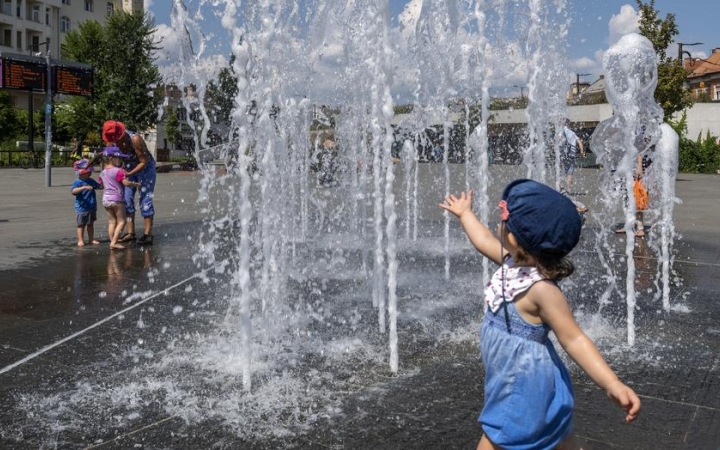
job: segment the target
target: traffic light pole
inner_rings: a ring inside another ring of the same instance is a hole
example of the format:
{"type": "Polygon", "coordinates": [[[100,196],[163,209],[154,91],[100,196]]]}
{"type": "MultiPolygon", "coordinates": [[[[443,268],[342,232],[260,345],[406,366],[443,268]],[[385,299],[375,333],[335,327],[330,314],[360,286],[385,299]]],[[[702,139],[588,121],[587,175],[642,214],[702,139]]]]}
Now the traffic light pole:
{"type": "Polygon", "coordinates": [[[50,53],[50,49],[48,47],[46,54],[47,73],[45,91],[46,96],[45,113],[45,175],[46,187],[51,187],[52,150],[52,84],[52,70],[50,53]]]}

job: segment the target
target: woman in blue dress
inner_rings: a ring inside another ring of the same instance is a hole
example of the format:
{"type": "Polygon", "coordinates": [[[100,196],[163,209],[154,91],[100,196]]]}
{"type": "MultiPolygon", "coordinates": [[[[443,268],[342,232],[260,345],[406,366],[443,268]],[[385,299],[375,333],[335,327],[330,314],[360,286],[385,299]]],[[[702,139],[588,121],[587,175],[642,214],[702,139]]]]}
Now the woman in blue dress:
{"type": "Polygon", "coordinates": [[[574,398],[569,374],[548,337],[550,331],[554,332],[558,341],[570,356],[611,399],[625,410],[627,422],[634,421],[640,410],[640,400],[631,388],[622,383],[575,321],[566,299],[556,283],[573,272],[573,265],[564,257],[578,244],[581,228],[581,218],[571,200],[546,185],[522,178],[511,183],[504,190],[501,203],[501,222],[497,237],[477,219],[472,210],[472,192],[447,196],[440,206],[458,217],[466,233],[477,250],[500,266],[484,290],[487,309],[481,328],[481,351],[485,374],[485,404],[479,419],[484,433],[477,449],[567,449],[580,448],[573,434],[573,418],[574,398]]]}

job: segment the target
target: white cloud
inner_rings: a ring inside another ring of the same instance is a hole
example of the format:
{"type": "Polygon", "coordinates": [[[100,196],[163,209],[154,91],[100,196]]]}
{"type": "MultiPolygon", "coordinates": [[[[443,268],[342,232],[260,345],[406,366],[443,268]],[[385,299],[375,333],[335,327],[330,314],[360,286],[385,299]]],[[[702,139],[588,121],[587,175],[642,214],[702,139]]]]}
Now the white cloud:
{"type": "Polygon", "coordinates": [[[178,60],[180,53],[179,39],[175,29],[165,24],[160,24],[156,26],[155,34],[155,41],[159,48],[155,53],[157,60],[157,64],[164,65],[178,60]]]}
{"type": "Polygon", "coordinates": [[[153,0],[144,0],[143,4],[144,10],[144,11],[148,12],[152,17],[153,15],[153,14],[151,9],[153,5],[153,0]]]}
{"type": "Polygon", "coordinates": [[[581,58],[574,60],[570,62],[572,68],[580,70],[592,70],[597,69],[597,62],[587,57],[581,57],[581,58]]]}
{"type": "Polygon", "coordinates": [[[207,83],[208,81],[216,79],[219,72],[223,67],[229,67],[229,61],[222,55],[210,55],[197,61],[191,66],[182,67],[177,61],[169,65],[159,66],[159,69],[165,83],[168,84],[172,83],[184,86],[191,84],[199,85],[202,82],[207,83]]]}
{"type": "Polygon", "coordinates": [[[602,63],[604,58],[605,50],[597,50],[594,55],[595,60],[596,64],[600,67],[602,67],[602,63]]]}
{"type": "Polygon", "coordinates": [[[630,4],[625,4],[620,8],[620,12],[612,16],[608,23],[608,47],[596,51],[594,55],[595,62],[594,63],[598,72],[603,72],[602,67],[602,63],[606,49],[613,45],[624,35],[630,33],[639,31],[640,14],[630,4]]]}
{"type": "Polygon", "coordinates": [[[406,5],[402,13],[400,13],[399,18],[400,29],[402,40],[406,42],[414,33],[422,8],[423,0],[411,0],[406,5]]]}
{"type": "Polygon", "coordinates": [[[621,7],[619,14],[613,15],[609,22],[609,47],[614,44],[625,34],[639,31],[639,26],[640,14],[631,5],[627,4],[621,7]]]}
{"type": "MultiPolygon", "coordinates": [[[[175,29],[165,24],[160,24],[156,26],[155,39],[159,48],[155,53],[156,61],[165,82],[168,83],[173,82],[180,83],[180,77],[183,73],[180,69],[179,63],[181,52],[179,36],[175,29]]],[[[199,79],[207,80],[214,79],[217,75],[218,71],[223,67],[227,67],[229,63],[226,57],[222,55],[210,55],[200,59],[190,68],[186,67],[184,75],[188,77],[185,83],[198,83],[199,79]],[[186,69],[191,69],[191,73],[186,69]]]]}

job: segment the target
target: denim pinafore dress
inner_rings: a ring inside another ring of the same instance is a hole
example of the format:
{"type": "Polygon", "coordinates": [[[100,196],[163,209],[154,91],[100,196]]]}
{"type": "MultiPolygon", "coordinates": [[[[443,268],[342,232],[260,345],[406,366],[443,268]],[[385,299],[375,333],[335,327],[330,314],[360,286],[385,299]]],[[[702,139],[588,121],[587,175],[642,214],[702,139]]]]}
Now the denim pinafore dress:
{"type": "Polygon", "coordinates": [[[572,432],[574,400],[570,376],[548,336],[550,329],[546,324],[532,324],[524,320],[517,311],[514,302],[515,297],[528,289],[536,282],[545,279],[535,268],[522,266],[514,267],[511,258],[494,275],[485,290],[485,299],[488,306],[481,326],[480,339],[481,354],[485,370],[485,404],[479,419],[484,432],[493,443],[505,449],[517,450],[553,449],[572,432]]]}

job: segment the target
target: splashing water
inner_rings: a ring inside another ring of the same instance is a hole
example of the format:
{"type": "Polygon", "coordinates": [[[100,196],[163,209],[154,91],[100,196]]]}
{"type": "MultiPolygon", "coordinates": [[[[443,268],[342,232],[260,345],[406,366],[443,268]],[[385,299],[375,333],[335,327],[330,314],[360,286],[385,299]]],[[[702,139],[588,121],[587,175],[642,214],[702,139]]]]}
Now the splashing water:
{"type": "MultiPolygon", "coordinates": [[[[554,125],[566,114],[565,40],[569,21],[565,1],[455,0],[412,0],[395,25],[388,1],[278,1],[203,0],[198,3],[220,17],[230,41],[236,89],[231,123],[220,146],[208,148],[208,135],[219,130],[202,100],[210,79],[201,60],[213,38],[202,36],[202,14],[192,14],[181,0],[174,0],[172,23],[182,45],[174,81],[196,89],[181,100],[188,113],[201,173],[198,207],[204,219],[194,260],[202,281],[186,292],[206,307],[206,323],[191,332],[165,324],[161,333],[170,342],[150,356],[140,348],[127,351],[132,358],[149,362],[136,368],[128,379],[115,384],[79,383],[79,391],[23,400],[31,415],[48,417],[49,429],[74,425],[72,411],[93,395],[97,416],[120,408],[123,424],[132,423],[149,403],[192,424],[215,418],[239,436],[283,436],[311,428],[318,421],[339,412],[343,395],[376,383],[378,376],[405,376],[414,369],[407,360],[442,344],[475,342],[481,306],[476,294],[489,278],[490,264],[474,255],[435,206],[444,194],[463,188],[474,190],[477,215],[486,224],[494,221],[490,189],[501,181],[490,175],[490,92],[509,79],[528,79],[528,131],[521,149],[526,175],[548,183],[561,177],[554,125]],[[429,147],[440,136],[442,155],[435,165],[428,161],[429,147]],[[396,104],[412,105],[406,114],[396,114],[396,104]],[[546,169],[554,152],[554,172],[546,169]]],[[[645,213],[649,220],[657,219],[646,240],[662,256],[658,278],[666,310],[672,265],[674,178],[677,168],[677,140],[652,102],[655,62],[640,39],[632,36],[609,51],[606,66],[615,116],[600,126],[592,141],[604,168],[601,174],[603,211],[592,212],[603,227],[594,246],[606,273],[592,282],[602,289],[599,311],[618,290],[617,258],[605,223],[622,205],[627,229],[635,216],[634,203],[622,201],[632,181],[632,163],[638,154],[654,151],[653,176],[646,176],[656,207],[645,213]]],[[[628,343],[633,343],[634,288],[627,283],[628,343]]],[[[627,279],[632,280],[634,234],[628,232],[625,253],[628,263],[627,279]]],[[[599,334],[611,326],[593,316],[599,334]]],[[[150,320],[141,320],[137,328],[151,333],[150,320]]]]}
{"type": "MultiPolygon", "coordinates": [[[[530,41],[525,51],[549,65],[558,60],[563,33],[549,33],[548,21],[566,22],[563,3],[535,0],[526,6],[510,2],[411,1],[401,19],[401,52],[390,42],[394,35],[387,1],[309,2],[302,7],[268,0],[254,5],[229,0],[212,4],[223,5],[222,24],[232,37],[233,70],[238,82],[229,143],[213,150],[196,150],[197,160],[221,162],[226,174],[219,175],[214,165],[202,164],[203,176],[201,199],[209,232],[203,234],[198,264],[215,266],[217,273],[228,276],[229,308],[224,322],[226,332],[238,337],[237,351],[245,390],[251,393],[256,369],[268,356],[262,349],[305,321],[303,311],[293,310],[286,300],[289,280],[305,262],[297,256],[300,247],[342,243],[362,249],[363,273],[370,273],[372,305],[377,309],[377,328],[381,334],[388,330],[389,369],[394,373],[399,369],[397,323],[398,231],[394,188],[397,164],[405,165],[406,201],[405,238],[410,239],[410,204],[413,208],[412,241],[418,243],[418,163],[429,139],[426,131],[438,123],[442,128],[443,192],[451,193],[451,140],[456,119],[450,106],[455,99],[465,97],[464,144],[467,158],[466,187],[476,186],[480,218],[488,220],[488,107],[493,77],[506,75],[507,68],[493,70],[495,60],[520,49],[518,42],[530,41]],[[333,153],[343,170],[336,175],[340,182],[330,191],[312,187],[312,168],[326,138],[339,144],[333,153]],[[397,129],[393,127],[396,79],[412,88],[413,108],[401,154],[395,154],[397,129]],[[339,105],[333,129],[327,129],[310,110],[325,102],[339,105]],[[307,83],[324,63],[336,66],[331,80],[314,80],[326,89],[309,89],[307,83]],[[473,98],[480,101],[480,121],[470,130],[470,102],[473,98]],[[497,30],[487,27],[489,14],[498,25],[497,30]],[[368,268],[365,249],[372,249],[372,262],[368,268]],[[343,52],[331,51],[337,41],[343,52]],[[505,36],[516,34],[517,42],[505,36]],[[405,73],[399,67],[415,68],[405,73]],[[409,179],[414,171],[413,189],[409,179]]],[[[541,65],[533,69],[530,96],[540,110],[532,112],[533,128],[539,137],[549,116],[556,117],[560,89],[547,87],[564,85],[563,77],[541,65]]],[[[198,54],[192,53],[192,37],[200,32],[181,1],[175,0],[172,24],[183,33],[181,79],[198,78],[198,54]]],[[[445,278],[450,279],[450,218],[444,215],[445,278]]],[[[196,148],[204,148],[210,122],[201,102],[186,107],[200,109],[203,120],[196,148]]],[[[544,158],[534,156],[532,176],[543,178],[544,158]]],[[[541,155],[544,140],[536,137],[531,155],[541,155]]],[[[484,262],[483,279],[488,277],[489,267],[484,262]]]]}
{"type": "MultiPolygon", "coordinates": [[[[660,238],[659,247],[662,285],[661,290],[664,309],[669,310],[669,285],[674,229],[672,223],[672,208],[676,201],[674,184],[677,173],[677,135],[667,124],[663,124],[663,111],[653,98],[657,83],[657,62],[655,52],[650,40],[638,34],[632,33],[624,36],[606,52],[603,63],[606,73],[606,93],[613,110],[613,116],[600,124],[593,133],[591,145],[602,167],[600,178],[602,210],[596,217],[603,226],[596,248],[605,262],[608,283],[606,293],[619,288],[616,283],[613,246],[608,242],[610,224],[607,219],[614,217],[615,210],[621,204],[625,221],[623,228],[627,238],[624,252],[626,264],[625,295],[627,310],[627,340],[629,345],[634,345],[636,337],[634,319],[637,302],[635,284],[636,270],[634,252],[636,245],[636,226],[644,226],[633,195],[634,184],[639,175],[639,166],[647,165],[647,161],[654,161],[643,177],[644,182],[655,195],[653,199],[656,209],[653,215],[659,217],[658,225],[660,238]]],[[[647,238],[651,246],[657,247],[656,238],[658,232],[654,227],[647,238]]]]}

